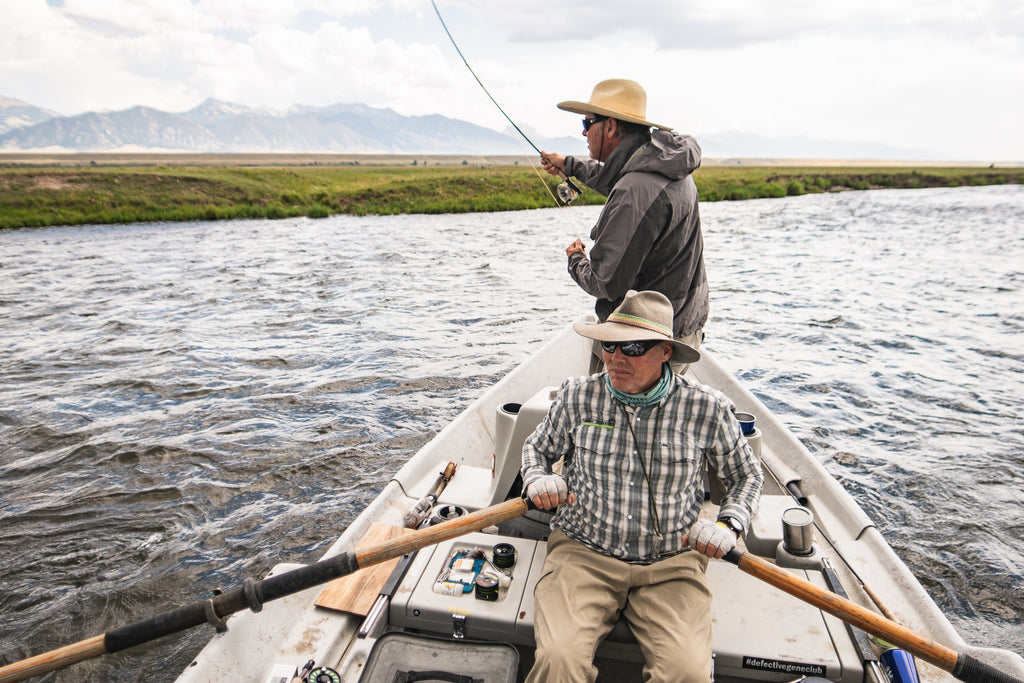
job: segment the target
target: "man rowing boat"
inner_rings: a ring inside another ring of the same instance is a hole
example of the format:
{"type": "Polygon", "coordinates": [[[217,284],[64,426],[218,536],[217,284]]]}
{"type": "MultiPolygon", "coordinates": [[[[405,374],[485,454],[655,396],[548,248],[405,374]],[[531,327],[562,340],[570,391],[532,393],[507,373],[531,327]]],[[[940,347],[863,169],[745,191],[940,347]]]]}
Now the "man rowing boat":
{"type": "Polygon", "coordinates": [[[577,333],[600,342],[606,372],[564,382],[547,415],[523,447],[523,470],[527,496],[541,510],[559,506],[552,520],[544,569],[535,591],[536,662],[527,681],[594,681],[598,672],[592,660],[598,646],[622,613],[628,622],[645,655],[645,681],[709,681],[711,672],[711,597],[705,577],[708,558],[720,558],[732,549],[757,507],[764,480],[760,465],[742,434],[730,401],[723,394],[672,372],[668,361],[693,363],[700,354],[672,336],[672,303],[661,293],[630,291],[604,324],[574,325],[577,333]],[[704,497],[705,458],[715,465],[726,490],[716,523],[697,519],[704,497]],[[565,457],[563,474],[553,473],[554,464],[565,457]]]}

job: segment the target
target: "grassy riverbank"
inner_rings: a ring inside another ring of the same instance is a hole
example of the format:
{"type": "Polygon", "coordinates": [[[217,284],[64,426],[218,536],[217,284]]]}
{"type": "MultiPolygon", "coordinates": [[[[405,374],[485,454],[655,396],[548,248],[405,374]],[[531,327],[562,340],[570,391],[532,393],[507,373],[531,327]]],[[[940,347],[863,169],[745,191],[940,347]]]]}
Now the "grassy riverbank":
{"type": "MultiPolygon", "coordinates": [[[[142,165],[73,167],[56,165],[0,167],[0,228],[150,221],[212,220],[246,218],[324,217],[335,214],[449,213],[529,209],[555,206],[554,191],[559,181],[526,165],[511,165],[249,166],[205,165],[158,166],[142,165]]],[[[1024,183],[1024,167],[923,166],[919,167],[765,166],[708,166],[702,167],[694,176],[703,201],[733,200],[876,188],[913,188],[1024,183]]],[[[598,204],[604,201],[598,194],[586,190],[576,203],[598,204]]]]}

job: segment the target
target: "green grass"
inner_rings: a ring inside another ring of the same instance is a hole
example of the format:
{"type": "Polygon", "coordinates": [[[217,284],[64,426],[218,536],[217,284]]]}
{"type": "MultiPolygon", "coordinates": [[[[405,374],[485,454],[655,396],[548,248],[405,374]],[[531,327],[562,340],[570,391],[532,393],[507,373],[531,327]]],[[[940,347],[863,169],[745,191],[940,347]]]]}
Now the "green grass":
{"type": "MultiPolygon", "coordinates": [[[[556,206],[552,195],[559,181],[525,166],[370,166],[221,167],[187,166],[64,167],[52,166],[0,168],[0,228],[11,228],[85,224],[299,217],[322,218],[336,214],[367,215],[456,213],[517,210],[556,206]]],[[[856,189],[941,187],[964,185],[987,185],[1024,182],[1024,168],[932,167],[919,168],[847,167],[745,167],[707,166],[694,173],[702,201],[737,200],[856,189]]],[[[604,198],[586,189],[576,204],[601,204],[604,198]]]]}
{"type": "Polygon", "coordinates": [[[740,200],[757,198],[791,196],[831,191],[903,188],[945,187],[1011,184],[1021,184],[1024,180],[1024,168],[932,167],[913,168],[909,167],[731,167],[710,166],[699,169],[694,175],[699,188],[701,201],[740,200]]]}

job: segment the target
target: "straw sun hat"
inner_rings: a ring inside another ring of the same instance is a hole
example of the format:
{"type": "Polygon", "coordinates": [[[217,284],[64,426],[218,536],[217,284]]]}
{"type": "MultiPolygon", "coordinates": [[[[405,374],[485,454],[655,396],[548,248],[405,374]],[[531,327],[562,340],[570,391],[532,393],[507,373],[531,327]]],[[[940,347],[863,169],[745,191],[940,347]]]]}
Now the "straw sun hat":
{"type": "Polygon", "coordinates": [[[655,123],[646,120],[646,108],[647,98],[645,90],[635,81],[623,79],[610,79],[598,83],[594,88],[589,102],[565,101],[556,105],[563,110],[580,114],[593,114],[671,131],[670,127],[655,123]]]}
{"type": "Polygon", "coordinates": [[[575,331],[582,336],[599,341],[618,342],[654,340],[672,342],[674,347],[671,361],[678,363],[696,363],[700,358],[700,353],[686,344],[675,339],[672,334],[673,310],[670,300],[659,292],[629,290],[625,296],[623,302],[610,314],[605,322],[594,324],[574,324],[575,331]]]}

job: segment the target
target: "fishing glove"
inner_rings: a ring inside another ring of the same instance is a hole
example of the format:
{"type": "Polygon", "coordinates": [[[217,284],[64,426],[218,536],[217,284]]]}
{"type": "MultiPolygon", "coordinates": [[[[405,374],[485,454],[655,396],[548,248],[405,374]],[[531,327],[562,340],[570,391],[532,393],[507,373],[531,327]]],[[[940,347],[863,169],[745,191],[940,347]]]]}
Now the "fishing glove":
{"type": "Polygon", "coordinates": [[[563,477],[555,474],[549,474],[538,479],[529,484],[526,490],[526,495],[539,509],[551,509],[562,503],[566,502],[568,498],[568,487],[563,477]]]}
{"type": "Polygon", "coordinates": [[[719,524],[703,519],[698,519],[691,529],[688,535],[688,546],[711,558],[721,558],[736,546],[736,537],[733,531],[719,524]]]}

